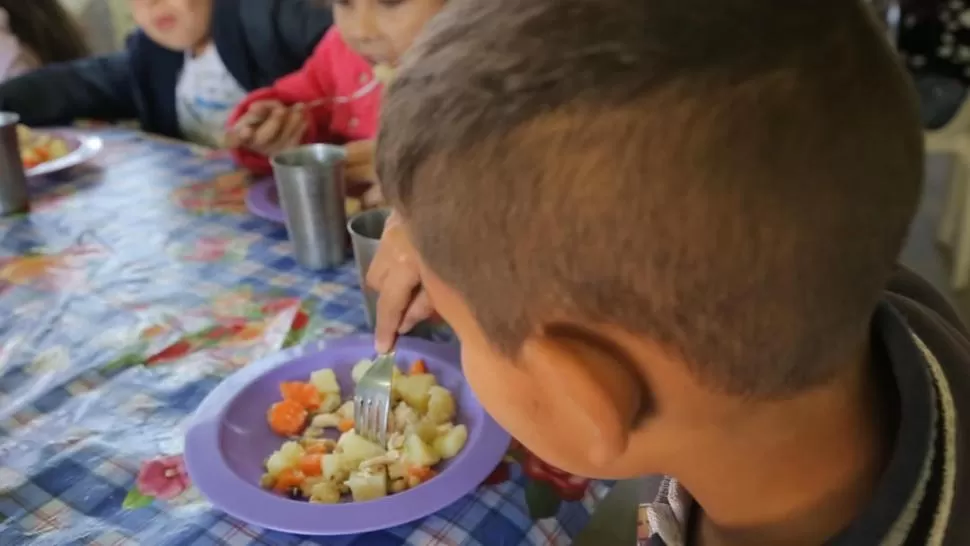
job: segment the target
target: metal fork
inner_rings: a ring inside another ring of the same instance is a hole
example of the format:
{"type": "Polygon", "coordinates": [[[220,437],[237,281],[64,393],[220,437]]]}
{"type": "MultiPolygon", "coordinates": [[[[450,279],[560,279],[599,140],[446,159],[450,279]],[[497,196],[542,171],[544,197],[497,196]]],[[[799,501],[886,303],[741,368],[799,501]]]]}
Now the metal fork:
{"type": "Polygon", "coordinates": [[[354,410],[355,432],[385,448],[388,434],[387,430],[391,408],[391,386],[395,364],[395,352],[378,355],[373,364],[363,376],[356,386],[354,396],[354,410]]]}

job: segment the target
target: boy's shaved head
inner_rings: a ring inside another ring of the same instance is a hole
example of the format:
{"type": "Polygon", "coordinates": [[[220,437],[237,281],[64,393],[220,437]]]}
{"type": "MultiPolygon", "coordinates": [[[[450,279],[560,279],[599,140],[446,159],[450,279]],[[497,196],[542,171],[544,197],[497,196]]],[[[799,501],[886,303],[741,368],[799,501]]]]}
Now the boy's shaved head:
{"type": "Polygon", "coordinates": [[[428,267],[462,296],[492,344],[513,356],[527,337],[554,323],[571,322],[614,326],[651,339],[680,358],[709,386],[726,392],[761,397],[784,396],[825,382],[838,372],[839,359],[863,339],[870,315],[896,260],[920,192],[923,147],[914,94],[877,24],[858,0],[452,0],[418,42],[387,93],[379,144],[379,172],[387,197],[405,214],[413,241],[428,267]]]}

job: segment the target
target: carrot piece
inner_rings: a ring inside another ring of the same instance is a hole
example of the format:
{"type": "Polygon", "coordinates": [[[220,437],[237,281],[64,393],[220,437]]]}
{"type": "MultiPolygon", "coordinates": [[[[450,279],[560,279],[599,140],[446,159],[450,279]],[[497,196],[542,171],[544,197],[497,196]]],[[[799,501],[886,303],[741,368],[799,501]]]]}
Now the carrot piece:
{"type": "Polygon", "coordinates": [[[329,449],[327,445],[323,443],[316,443],[306,447],[305,452],[308,455],[324,455],[329,453],[329,449]]]}
{"type": "Polygon", "coordinates": [[[413,362],[410,366],[408,371],[408,375],[419,375],[428,373],[427,365],[423,360],[419,359],[413,362]]]}
{"type": "Polygon", "coordinates": [[[322,401],[320,393],[313,385],[303,382],[285,382],[280,385],[280,391],[284,400],[289,400],[297,403],[309,410],[314,410],[320,407],[322,401]]]}
{"type": "Polygon", "coordinates": [[[438,474],[432,469],[428,467],[412,466],[407,469],[407,474],[416,478],[422,482],[422,483],[428,481],[438,474]]]}
{"type": "Polygon", "coordinates": [[[293,468],[286,468],[278,474],[273,488],[275,492],[286,493],[291,489],[295,487],[299,487],[302,483],[305,477],[301,471],[293,468]]]}
{"type": "Polygon", "coordinates": [[[305,454],[300,458],[299,465],[299,469],[305,476],[317,476],[321,475],[323,471],[322,466],[322,461],[323,455],[319,454],[305,454]]]}
{"type": "Polygon", "coordinates": [[[306,424],[308,413],[301,405],[296,402],[289,400],[284,400],[274,404],[270,408],[267,415],[268,422],[271,429],[278,434],[284,436],[292,436],[299,435],[303,430],[306,424]]]}
{"type": "Polygon", "coordinates": [[[338,425],[338,430],[342,433],[347,432],[354,429],[355,425],[353,419],[342,419],[338,425]]]}

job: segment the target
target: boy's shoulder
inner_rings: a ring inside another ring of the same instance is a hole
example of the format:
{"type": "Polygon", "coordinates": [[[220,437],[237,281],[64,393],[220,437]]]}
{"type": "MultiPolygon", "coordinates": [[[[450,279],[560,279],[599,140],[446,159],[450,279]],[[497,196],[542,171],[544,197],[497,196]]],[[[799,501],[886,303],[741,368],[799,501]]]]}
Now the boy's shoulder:
{"type": "MultiPolygon", "coordinates": [[[[890,461],[870,503],[847,529],[828,542],[826,546],[849,546],[889,542],[964,546],[970,543],[970,491],[970,341],[961,319],[943,296],[924,280],[910,271],[900,268],[889,282],[885,295],[873,318],[872,352],[880,370],[893,377],[895,413],[901,416],[890,461]]],[[[685,545],[691,517],[696,511],[689,493],[673,478],[664,481],[654,502],[641,506],[638,519],[640,544],[685,545]]]]}

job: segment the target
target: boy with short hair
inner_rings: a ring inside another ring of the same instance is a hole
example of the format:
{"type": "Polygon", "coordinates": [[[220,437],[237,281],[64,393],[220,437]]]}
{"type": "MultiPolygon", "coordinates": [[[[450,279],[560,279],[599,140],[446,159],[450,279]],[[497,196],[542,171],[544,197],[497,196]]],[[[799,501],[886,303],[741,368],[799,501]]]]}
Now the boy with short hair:
{"type": "Polygon", "coordinates": [[[249,91],[267,86],[302,66],[332,22],[329,8],[315,0],[129,0],[132,14],[140,29],[129,37],[125,51],[46,67],[0,85],[0,109],[18,113],[25,124],[39,126],[68,124],[82,117],[111,121],[138,119],[145,131],[216,147],[221,145],[228,116],[249,91]]]}
{"type": "Polygon", "coordinates": [[[397,265],[369,276],[382,293],[380,350],[401,321],[418,278],[425,297],[461,338],[465,376],[488,411],[531,451],[564,470],[593,477],[624,478],[661,473],[672,477],[650,509],[651,544],[707,546],[937,544],[970,545],[970,358],[968,336],[953,311],[923,281],[894,265],[921,192],[923,147],[915,95],[881,30],[861,2],[841,0],[491,0],[452,0],[419,40],[386,95],[378,147],[378,175],[400,218],[380,251],[397,265]]]}

